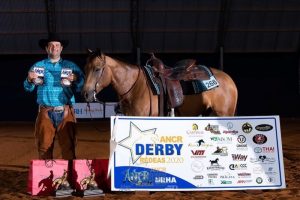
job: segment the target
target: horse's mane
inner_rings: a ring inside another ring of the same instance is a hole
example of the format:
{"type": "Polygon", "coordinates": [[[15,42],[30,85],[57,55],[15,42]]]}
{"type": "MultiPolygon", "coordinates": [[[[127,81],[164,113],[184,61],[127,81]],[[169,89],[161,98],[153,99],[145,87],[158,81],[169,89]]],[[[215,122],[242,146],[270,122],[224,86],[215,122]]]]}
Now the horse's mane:
{"type": "Polygon", "coordinates": [[[89,51],[88,53],[88,57],[91,61],[92,60],[97,57],[101,56],[102,54],[110,57],[113,59],[126,64],[138,66],[137,65],[136,63],[129,62],[126,60],[120,57],[115,55],[111,55],[106,53],[103,53],[98,47],[97,49],[93,51],[89,51]]]}

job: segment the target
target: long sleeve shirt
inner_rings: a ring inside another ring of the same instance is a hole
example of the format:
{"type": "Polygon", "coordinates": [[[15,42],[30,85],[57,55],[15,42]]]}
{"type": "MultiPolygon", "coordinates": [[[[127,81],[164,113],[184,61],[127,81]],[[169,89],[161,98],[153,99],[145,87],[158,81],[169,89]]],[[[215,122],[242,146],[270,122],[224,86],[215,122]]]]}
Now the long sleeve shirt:
{"type": "Polygon", "coordinates": [[[61,59],[56,63],[51,63],[50,59],[45,59],[35,63],[30,69],[29,71],[33,70],[34,67],[44,68],[44,81],[42,85],[36,85],[28,81],[27,78],[24,82],[24,87],[25,91],[32,92],[37,86],[37,104],[44,106],[54,106],[73,105],[75,102],[74,92],[80,92],[83,86],[84,80],[84,75],[80,68],[74,63],[70,61],[61,59]],[[72,84],[70,87],[62,86],[61,81],[61,69],[66,68],[72,69],[72,73],[76,74],[77,80],[72,82],[72,84]]]}

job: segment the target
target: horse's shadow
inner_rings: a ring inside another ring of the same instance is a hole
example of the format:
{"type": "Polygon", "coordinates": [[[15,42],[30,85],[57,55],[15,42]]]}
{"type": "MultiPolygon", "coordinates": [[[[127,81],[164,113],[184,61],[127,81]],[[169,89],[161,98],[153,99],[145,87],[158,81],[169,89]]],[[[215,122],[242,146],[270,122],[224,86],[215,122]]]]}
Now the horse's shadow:
{"type": "Polygon", "coordinates": [[[41,186],[42,188],[40,190],[37,194],[38,195],[45,196],[43,195],[48,195],[53,193],[54,189],[52,185],[54,174],[53,176],[53,172],[54,171],[50,170],[50,175],[46,178],[42,179],[38,184],[39,189],[41,186]]]}

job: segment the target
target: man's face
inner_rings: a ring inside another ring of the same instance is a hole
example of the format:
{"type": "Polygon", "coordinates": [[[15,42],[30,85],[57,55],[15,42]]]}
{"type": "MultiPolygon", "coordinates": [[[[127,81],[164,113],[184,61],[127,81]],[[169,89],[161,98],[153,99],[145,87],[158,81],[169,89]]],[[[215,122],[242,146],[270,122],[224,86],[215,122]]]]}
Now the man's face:
{"type": "Polygon", "coordinates": [[[60,57],[60,55],[62,51],[63,48],[60,42],[52,41],[53,42],[49,42],[47,48],[46,46],[46,50],[48,54],[51,58],[56,58],[60,57]]]}

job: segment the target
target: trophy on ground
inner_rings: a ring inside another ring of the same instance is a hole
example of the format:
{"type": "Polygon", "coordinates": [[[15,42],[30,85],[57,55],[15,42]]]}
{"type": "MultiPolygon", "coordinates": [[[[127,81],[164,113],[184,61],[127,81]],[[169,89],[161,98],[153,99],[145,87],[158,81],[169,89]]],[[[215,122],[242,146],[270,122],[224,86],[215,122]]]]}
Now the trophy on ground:
{"type": "Polygon", "coordinates": [[[67,170],[64,170],[64,172],[62,176],[57,178],[53,181],[52,186],[54,188],[55,192],[56,193],[54,193],[56,197],[64,197],[71,196],[73,191],[73,190],[70,186],[69,182],[67,180],[68,174],[67,170]]]}
{"type": "Polygon", "coordinates": [[[95,172],[93,168],[91,171],[91,175],[84,178],[80,181],[80,184],[83,189],[84,189],[83,196],[103,196],[103,190],[99,189],[97,182],[95,180],[95,172]]]}
{"type": "Polygon", "coordinates": [[[90,176],[84,177],[80,182],[81,187],[83,190],[83,195],[84,197],[93,196],[104,196],[103,190],[99,189],[98,185],[95,179],[96,175],[94,168],[93,170],[90,164],[87,159],[87,164],[89,168],[90,172],[90,176]]]}

